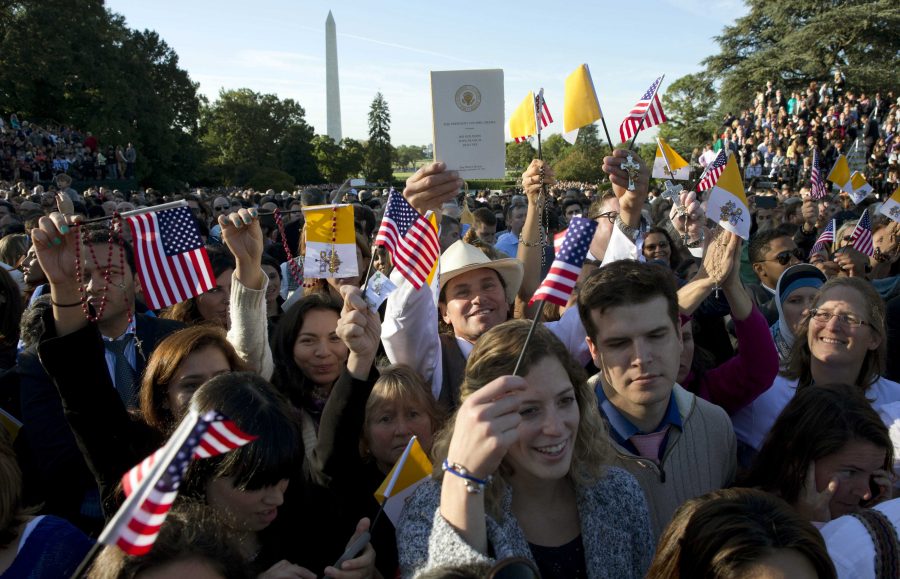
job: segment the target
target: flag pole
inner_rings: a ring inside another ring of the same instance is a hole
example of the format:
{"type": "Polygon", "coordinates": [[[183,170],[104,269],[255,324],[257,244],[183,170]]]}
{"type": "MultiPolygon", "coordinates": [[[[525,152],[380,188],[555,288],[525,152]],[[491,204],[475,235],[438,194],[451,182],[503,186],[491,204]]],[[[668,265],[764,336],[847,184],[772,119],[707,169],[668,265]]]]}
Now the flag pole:
{"type": "Polygon", "coordinates": [[[605,116],[601,115],[601,120],[607,140],[608,140],[608,144],[611,150],[611,155],[614,150],[614,145],[609,133],[605,119],[605,116]]]}
{"type": "Polygon", "coordinates": [[[520,376],[520,369],[524,359],[526,351],[536,327],[540,320],[541,319],[544,306],[544,300],[538,300],[538,308],[529,330],[513,371],[513,375],[520,376]]]}
{"type": "Polygon", "coordinates": [[[659,89],[665,76],[664,74],[659,80],[659,84],[657,85],[656,89],[651,97],[646,109],[641,117],[638,127],[629,144],[627,148],[632,151],[637,137],[642,129],[646,117],[649,112],[652,103],[655,98],[657,98],[659,89]]]}

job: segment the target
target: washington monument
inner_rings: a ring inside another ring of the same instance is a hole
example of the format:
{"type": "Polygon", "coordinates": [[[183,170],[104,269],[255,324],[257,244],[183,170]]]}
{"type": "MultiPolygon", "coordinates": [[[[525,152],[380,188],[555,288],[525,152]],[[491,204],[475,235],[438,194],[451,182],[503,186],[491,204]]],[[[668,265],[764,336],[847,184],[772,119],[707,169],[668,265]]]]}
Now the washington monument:
{"type": "Polygon", "coordinates": [[[327,135],[337,143],[341,141],[342,137],[340,103],[336,33],[336,24],[330,10],[326,20],[326,88],[327,122],[327,135]]]}

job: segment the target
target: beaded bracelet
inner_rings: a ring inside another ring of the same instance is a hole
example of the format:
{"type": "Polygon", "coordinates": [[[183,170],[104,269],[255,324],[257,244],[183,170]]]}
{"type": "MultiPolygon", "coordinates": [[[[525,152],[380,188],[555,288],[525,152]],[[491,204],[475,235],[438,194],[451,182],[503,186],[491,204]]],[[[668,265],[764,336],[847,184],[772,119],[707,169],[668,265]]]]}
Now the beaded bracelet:
{"type": "Polygon", "coordinates": [[[527,247],[536,247],[541,246],[542,242],[540,238],[538,241],[532,242],[528,242],[524,240],[522,235],[520,232],[519,237],[519,243],[526,246],[527,247]]]}
{"type": "Polygon", "coordinates": [[[465,480],[467,492],[474,494],[479,494],[483,492],[485,486],[492,482],[492,476],[489,475],[485,480],[479,479],[469,474],[469,470],[457,463],[450,463],[445,459],[442,465],[442,470],[465,480]]]}

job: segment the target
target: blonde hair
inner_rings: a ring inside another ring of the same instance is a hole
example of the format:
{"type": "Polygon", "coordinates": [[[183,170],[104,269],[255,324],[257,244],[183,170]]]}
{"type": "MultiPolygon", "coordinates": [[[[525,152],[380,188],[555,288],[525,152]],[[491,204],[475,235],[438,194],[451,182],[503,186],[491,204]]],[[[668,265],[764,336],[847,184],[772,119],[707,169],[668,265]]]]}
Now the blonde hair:
{"type": "MultiPolygon", "coordinates": [[[[573,358],[561,341],[542,324],[538,324],[529,342],[519,373],[525,375],[534,366],[547,357],[554,357],[560,362],[573,386],[578,407],[579,419],[571,465],[568,476],[577,486],[588,486],[603,477],[604,467],[614,457],[606,426],[599,412],[596,395],[587,382],[587,376],[582,368],[573,358]]],[[[460,392],[462,402],[470,395],[496,378],[512,374],[531,325],[530,320],[510,320],[491,329],[480,338],[469,358],[460,392]]],[[[501,502],[508,485],[507,478],[514,473],[511,467],[505,460],[493,477],[493,483],[485,489],[486,510],[491,516],[502,520],[501,502]]],[[[435,467],[433,478],[440,480],[443,475],[441,464],[446,459],[455,424],[455,415],[436,437],[432,451],[435,467]]]]}

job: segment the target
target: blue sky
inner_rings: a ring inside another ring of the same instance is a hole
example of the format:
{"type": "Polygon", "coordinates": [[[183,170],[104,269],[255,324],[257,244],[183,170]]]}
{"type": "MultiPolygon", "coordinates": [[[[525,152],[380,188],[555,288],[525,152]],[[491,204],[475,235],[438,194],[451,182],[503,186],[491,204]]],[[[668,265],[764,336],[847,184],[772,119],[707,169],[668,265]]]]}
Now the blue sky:
{"type": "Polygon", "coordinates": [[[306,119],[318,133],[325,133],[325,20],[330,9],[336,19],[343,130],[344,137],[367,139],[367,111],[376,91],[383,92],[392,114],[392,144],[426,144],[432,141],[429,70],[504,68],[506,118],[529,91],[544,87],[546,100],[556,121],[547,132],[561,132],[564,78],[582,62],[588,63],[610,132],[614,135],[625,114],[658,75],[667,74],[662,90],[678,77],[701,69],[699,61],[718,50],[713,37],[747,11],[741,0],[662,0],[619,2],[576,0],[506,0],[454,3],[342,0],[329,2],[274,0],[241,1],[177,0],[106,0],[109,9],[124,16],[130,28],[155,30],[180,56],[180,64],[200,86],[200,91],[214,101],[220,89],[246,88],[297,100],[306,110],[306,119]]]}

